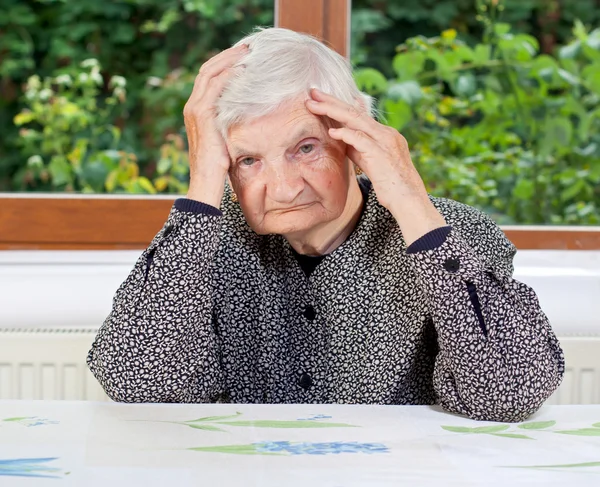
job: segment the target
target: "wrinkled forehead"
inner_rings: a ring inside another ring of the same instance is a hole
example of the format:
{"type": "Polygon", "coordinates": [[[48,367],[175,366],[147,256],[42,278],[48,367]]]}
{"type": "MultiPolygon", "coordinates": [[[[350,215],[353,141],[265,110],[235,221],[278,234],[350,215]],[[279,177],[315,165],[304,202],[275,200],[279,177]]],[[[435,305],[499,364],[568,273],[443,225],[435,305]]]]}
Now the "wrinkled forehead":
{"type": "Polygon", "coordinates": [[[302,99],[298,102],[283,104],[271,113],[258,118],[243,121],[232,126],[229,130],[227,144],[231,153],[238,153],[243,149],[249,149],[258,150],[276,146],[281,147],[288,147],[307,137],[326,138],[328,125],[324,118],[313,114],[307,110],[302,99]]]}

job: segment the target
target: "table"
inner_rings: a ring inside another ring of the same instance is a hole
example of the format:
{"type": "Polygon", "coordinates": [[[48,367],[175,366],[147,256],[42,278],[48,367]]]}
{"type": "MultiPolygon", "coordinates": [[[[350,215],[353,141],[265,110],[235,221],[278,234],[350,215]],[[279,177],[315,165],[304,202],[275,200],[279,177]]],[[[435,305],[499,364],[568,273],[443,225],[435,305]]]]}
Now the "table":
{"type": "Polygon", "coordinates": [[[446,413],[437,407],[411,406],[173,404],[123,404],[92,402],[0,401],[0,483],[1,487],[24,486],[207,486],[316,487],[393,486],[488,486],[549,485],[600,486],[600,406],[545,406],[529,420],[520,424],[477,422],[446,413]]]}

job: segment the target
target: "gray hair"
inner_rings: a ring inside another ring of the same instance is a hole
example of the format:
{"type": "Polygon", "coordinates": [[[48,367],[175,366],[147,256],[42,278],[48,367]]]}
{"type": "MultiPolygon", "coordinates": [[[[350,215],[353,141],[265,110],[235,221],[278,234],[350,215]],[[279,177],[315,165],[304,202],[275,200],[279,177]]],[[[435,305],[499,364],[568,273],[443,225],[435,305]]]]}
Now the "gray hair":
{"type": "Polygon", "coordinates": [[[308,98],[310,89],[315,88],[332,95],[349,104],[355,104],[357,99],[362,101],[370,115],[372,110],[372,98],[358,90],[352,75],[352,67],[347,60],[312,36],[281,28],[257,28],[255,32],[238,41],[235,45],[247,44],[250,48],[249,52],[238,64],[245,64],[245,69],[228,82],[216,105],[216,120],[217,128],[226,140],[230,128],[234,125],[272,113],[283,103],[304,96],[308,98]]]}

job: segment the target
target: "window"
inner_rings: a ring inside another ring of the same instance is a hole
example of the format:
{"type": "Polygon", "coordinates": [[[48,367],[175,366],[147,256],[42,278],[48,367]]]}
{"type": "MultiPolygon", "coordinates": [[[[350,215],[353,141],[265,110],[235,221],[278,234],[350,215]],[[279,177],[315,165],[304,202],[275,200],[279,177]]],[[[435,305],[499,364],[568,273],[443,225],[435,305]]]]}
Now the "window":
{"type": "MultiPolygon", "coordinates": [[[[0,144],[0,231],[0,249],[50,249],[143,248],[163,224],[176,195],[185,193],[188,175],[181,109],[189,94],[197,68],[214,53],[226,47],[257,25],[280,25],[320,36],[357,66],[356,82],[378,99],[384,122],[396,127],[408,138],[414,162],[432,194],[455,198],[492,214],[519,248],[600,248],[600,232],[593,227],[514,227],[521,224],[595,225],[600,217],[600,205],[597,131],[600,119],[592,117],[583,125],[583,115],[594,108],[582,87],[569,89],[568,65],[582,70],[587,58],[575,57],[577,46],[564,26],[556,29],[555,44],[540,43],[542,32],[527,32],[527,11],[517,20],[506,5],[508,24],[494,22],[489,32],[475,22],[477,11],[462,11],[450,1],[428,2],[354,0],[351,24],[349,0],[265,0],[188,2],[186,8],[174,0],[165,2],[119,2],[87,13],[86,22],[78,22],[85,11],[71,9],[68,1],[44,5],[27,16],[29,37],[8,37],[9,53],[0,63],[5,85],[0,96],[9,116],[2,121],[4,137],[0,144]],[[547,104],[561,99],[577,110],[566,119],[547,104]],[[56,25],[37,30],[33,26],[43,16],[57,19],[56,25]],[[556,62],[540,53],[552,50],[567,68],[559,73],[556,62]],[[513,57],[507,68],[497,56],[500,48],[513,57]],[[538,83],[538,90],[522,88],[524,79],[538,83]],[[24,92],[18,91],[31,74],[37,73],[24,92]],[[531,64],[540,68],[532,79],[526,67],[531,64]],[[452,28],[461,18],[470,19],[457,31],[452,28]],[[83,194],[109,192],[112,196],[83,194]]],[[[580,26],[580,35],[595,39],[589,29],[580,26]]]]}

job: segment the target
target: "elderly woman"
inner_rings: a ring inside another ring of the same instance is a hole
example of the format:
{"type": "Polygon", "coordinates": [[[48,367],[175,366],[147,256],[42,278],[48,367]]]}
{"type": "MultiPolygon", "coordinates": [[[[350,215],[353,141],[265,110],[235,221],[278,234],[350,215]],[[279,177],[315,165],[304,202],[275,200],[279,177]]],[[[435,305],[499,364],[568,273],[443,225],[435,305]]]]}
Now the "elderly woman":
{"type": "Polygon", "coordinates": [[[191,180],[187,198],[176,200],[168,220],[116,293],[112,311],[100,330],[87,359],[90,368],[112,399],[127,402],[351,403],[378,404],[441,404],[446,410],[482,420],[519,421],[536,411],[560,383],[564,369],[563,354],[532,289],[512,278],[514,247],[492,220],[476,209],[451,200],[431,197],[411,161],[407,143],[398,132],[372,119],[368,99],[355,86],[349,64],[339,55],[311,37],[275,27],[256,32],[203,64],[183,113],[189,141],[191,180]],[[355,167],[365,174],[356,178],[355,167]]]}

